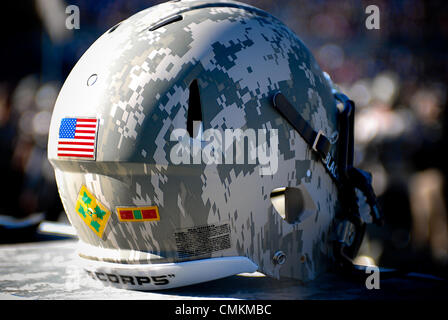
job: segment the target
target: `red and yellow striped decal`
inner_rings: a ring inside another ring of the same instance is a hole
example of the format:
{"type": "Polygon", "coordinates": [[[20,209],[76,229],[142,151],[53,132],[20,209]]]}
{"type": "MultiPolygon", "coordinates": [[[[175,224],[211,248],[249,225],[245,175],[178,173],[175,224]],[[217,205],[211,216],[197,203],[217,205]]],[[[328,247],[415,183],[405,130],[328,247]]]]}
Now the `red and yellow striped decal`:
{"type": "Polygon", "coordinates": [[[160,218],[157,206],[149,206],[145,207],[123,207],[117,208],[118,219],[122,222],[131,222],[154,221],[159,221],[160,218]]]}

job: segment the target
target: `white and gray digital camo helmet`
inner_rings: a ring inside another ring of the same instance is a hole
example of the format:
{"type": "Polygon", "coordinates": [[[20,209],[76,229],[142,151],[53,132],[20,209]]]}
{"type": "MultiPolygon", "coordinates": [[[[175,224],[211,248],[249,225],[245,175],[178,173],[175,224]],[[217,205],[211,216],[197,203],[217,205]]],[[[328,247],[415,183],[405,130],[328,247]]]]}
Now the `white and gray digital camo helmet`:
{"type": "Polygon", "coordinates": [[[91,46],[72,70],[61,90],[52,115],[47,154],[54,168],[59,191],[65,210],[79,237],[79,253],[85,269],[92,278],[109,285],[135,289],[152,290],[184,286],[257,270],[275,278],[293,278],[304,282],[313,279],[332,265],[349,265],[359,248],[366,222],[379,222],[381,218],[371,186],[369,174],[353,167],[353,103],[342,94],[336,92],[329,79],[320,69],[310,52],[294,33],[280,21],[260,9],[233,1],[184,1],[167,2],[142,11],[111,28],[91,46]],[[370,206],[367,217],[360,215],[359,197],[370,206]]]}

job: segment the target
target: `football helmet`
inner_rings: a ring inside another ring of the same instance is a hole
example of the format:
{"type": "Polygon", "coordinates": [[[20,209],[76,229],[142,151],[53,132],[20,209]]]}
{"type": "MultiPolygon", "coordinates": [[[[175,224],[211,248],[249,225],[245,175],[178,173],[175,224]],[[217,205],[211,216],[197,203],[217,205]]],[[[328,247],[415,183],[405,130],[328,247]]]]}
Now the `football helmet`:
{"type": "Polygon", "coordinates": [[[133,289],[152,290],[184,286],[257,270],[269,276],[297,279],[304,282],[313,279],[332,265],[345,265],[351,261],[358,249],[366,222],[378,222],[381,218],[371,186],[369,174],[353,167],[353,130],[354,104],[342,94],[337,92],[302,41],[283,23],[264,11],[242,3],[230,1],[183,1],[163,3],[139,12],[108,30],[87,50],[73,69],[61,89],[52,115],[48,145],[48,157],[54,169],[60,196],[65,210],[79,237],[79,254],[84,268],[92,278],[109,285],[133,289]],[[369,205],[368,217],[363,217],[359,209],[360,197],[369,205]]]}

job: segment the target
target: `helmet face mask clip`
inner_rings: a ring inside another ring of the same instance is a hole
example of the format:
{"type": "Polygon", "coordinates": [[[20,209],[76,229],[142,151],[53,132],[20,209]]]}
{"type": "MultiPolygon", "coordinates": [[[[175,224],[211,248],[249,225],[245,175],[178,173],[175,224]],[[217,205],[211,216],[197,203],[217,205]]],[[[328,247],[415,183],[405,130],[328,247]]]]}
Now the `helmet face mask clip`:
{"type": "Polygon", "coordinates": [[[381,219],[368,174],[353,167],[353,127],[354,105],[349,99],[335,91],[307,48],[295,34],[281,22],[262,10],[234,1],[211,2],[194,0],[164,3],[144,10],[123,21],[104,34],[91,46],[72,70],[61,90],[52,115],[48,146],[48,157],[54,168],[59,191],[64,208],[79,237],[78,255],[89,277],[108,285],[141,290],[167,289],[208,281],[241,273],[258,271],[275,278],[291,278],[303,282],[312,280],[336,263],[350,261],[357,252],[366,222],[360,218],[355,189],[365,195],[375,223],[381,219]],[[341,113],[336,106],[337,100],[345,105],[341,113]]]}

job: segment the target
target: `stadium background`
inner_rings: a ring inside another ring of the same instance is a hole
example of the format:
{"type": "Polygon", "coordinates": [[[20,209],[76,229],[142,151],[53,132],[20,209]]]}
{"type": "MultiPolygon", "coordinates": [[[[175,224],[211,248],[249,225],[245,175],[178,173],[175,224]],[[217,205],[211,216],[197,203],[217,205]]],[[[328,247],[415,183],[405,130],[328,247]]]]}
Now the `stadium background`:
{"type": "MultiPolygon", "coordinates": [[[[311,50],[324,71],[328,72],[339,87],[356,102],[356,165],[373,173],[375,190],[385,214],[386,224],[381,228],[370,226],[361,250],[360,261],[376,263],[381,266],[434,274],[447,277],[448,267],[447,160],[447,99],[448,57],[446,49],[448,37],[448,4],[444,1],[402,0],[380,1],[361,1],[245,0],[244,2],[268,11],[292,28],[311,50]],[[365,8],[372,3],[380,8],[380,30],[368,30],[365,25],[366,17],[365,8]]],[[[0,29],[2,44],[0,59],[0,216],[19,223],[38,213],[48,221],[63,219],[62,209],[55,184],[53,171],[46,157],[47,137],[52,108],[62,83],[78,59],[97,38],[112,26],[134,13],[163,1],[123,0],[69,0],[22,0],[18,1],[3,1],[0,5],[0,29]],[[65,26],[67,5],[77,5],[80,10],[80,29],[68,30],[65,26]]],[[[8,232],[0,228],[0,243],[24,242],[38,240],[31,234],[8,232]]]]}

